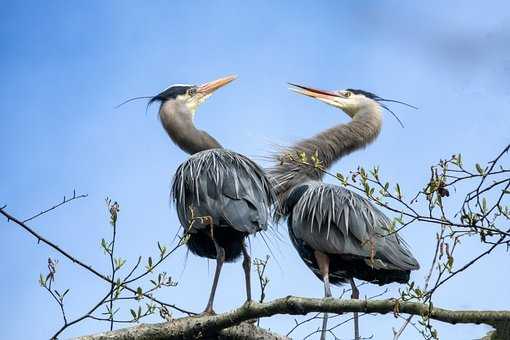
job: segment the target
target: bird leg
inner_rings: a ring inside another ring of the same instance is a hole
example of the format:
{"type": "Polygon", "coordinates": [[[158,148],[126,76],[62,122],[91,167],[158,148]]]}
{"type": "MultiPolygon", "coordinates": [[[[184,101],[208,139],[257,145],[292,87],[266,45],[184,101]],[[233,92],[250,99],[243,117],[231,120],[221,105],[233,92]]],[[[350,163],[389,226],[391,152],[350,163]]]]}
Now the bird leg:
{"type": "Polygon", "coordinates": [[[251,272],[250,274],[251,268],[251,258],[248,251],[247,252],[246,246],[244,241],[243,239],[242,248],[243,256],[243,260],[242,265],[244,270],[245,276],[246,286],[246,290],[247,302],[251,302],[251,272]]]}
{"type": "MultiPolygon", "coordinates": [[[[324,283],[325,297],[332,297],[330,286],[329,277],[329,256],[326,254],[316,250],[315,249],[314,254],[315,258],[320,270],[324,283]]],[[[328,317],[328,313],[324,313],[322,328],[321,335],[321,340],[326,340],[326,334],[328,317]]]]}
{"type": "Polygon", "coordinates": [[[213,308],[213,303],[216,290],[222,266],[224,262],[225,258],[225,252],[224,248],[220,246],[214,238],[213,225],[211,225],[210,230],[210,236],[214,244],[216,251],[216,268],[213,283],[210,294],[209,300],[205,310],[202,314],[215,314],[213,308]]]}
{"type": "MultiPolygon", "coordinates": [[[[354,332],[355,336],[354,340],[360,340],[359,329],[359,325],[358,312],[353,312],[354,318],[354,332]]],[[[351,298],[354,299],[359,299],[359,291],[357,288],[353,278],[350,279],[351,289],[351,298]]]]}

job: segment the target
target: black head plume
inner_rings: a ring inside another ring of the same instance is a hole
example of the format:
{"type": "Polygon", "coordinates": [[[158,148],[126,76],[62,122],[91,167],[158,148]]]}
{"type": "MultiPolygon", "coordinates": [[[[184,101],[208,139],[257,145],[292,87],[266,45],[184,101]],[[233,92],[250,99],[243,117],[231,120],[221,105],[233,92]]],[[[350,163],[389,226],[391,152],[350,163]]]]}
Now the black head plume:
{"type": "Polygon", "coordinates": [[[119,108],[119,107],[132,101],[143,99],[149,99],[148,104],[147,102],[146,112],[150,105],[158,101],[162,102],[167,100],[174,99],[178,96],[185,94],[189,89],[195,87],[192,85],[175,85],[166,89],[160,93],[154,96],[143,96],[130,98],[119,104],[114,108],[119,108]]]}
{"type": "Polygon", "coordinates": [[[114,107],[116,109],[132,101],[143,99],[151,99],[154,97],[150,96],[139,96],[141,97],[136,97],[130,98],[126,100],[114,107]]]}
{"type": "Polygon", "coordinates": [[[347,89],[347,91],[349,91],[355,94],[360,94],[365,96],[366,97],[376,101],[385,109],[389,112],[390,112],[404,129],[404,125],[396,114],[384,104],[380,102],[389,102],[398,103],[409,107],[414,109],[418,109],[418,108],[414,106],[404,102],[391,99],[386,99],[379,96],[371,92],[366,91],[358,89],[347,89]]]}
{"type": "Polygon", "coordinates": [[[380,97],[373,93],[359,89],[345,89],[348,91],[355,94],[359,94],[363,95],[368,98],[375,100],[381,99],[380,98],[380,97]]]}
{"type": "Polygon", "coordinates": [[[175,99],[178,97],[177,96],[186,94],[189,89],[195,87],[192,85],[175,85],[166,89],[160,93],[150,99],[148,103],[149,106],[153,103],[157,101],[161,101],[162,102],[168,100],[175,99]]]}

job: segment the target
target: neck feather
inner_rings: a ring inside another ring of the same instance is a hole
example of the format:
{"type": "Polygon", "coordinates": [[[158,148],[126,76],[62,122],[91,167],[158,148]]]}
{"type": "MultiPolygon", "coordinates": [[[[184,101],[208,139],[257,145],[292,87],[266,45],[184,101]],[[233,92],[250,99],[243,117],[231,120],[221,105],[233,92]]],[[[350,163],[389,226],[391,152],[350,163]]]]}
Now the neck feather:
{"type": "Polygon", "coordinates": [[[380,131],[382,123],[382,116],[379,107],[375,104],[366,109],[357,113],[350,123],[335,126],[320,133],[311,138],[303,140],[291,147],[284,150],[280,154],[276,156],[278,164],[270,170],[270,174],[274,182],[276,193],[280,200],[285,199],[293,188],[307,181],[314,180],[321,180],[324,174],[323,172],[312,165],[299,164],[300,155],[305,154],[308,162],[313,164],[312,156],[317,156],[322,169],[328,169],[334,162],[356,150],[364,147],[370,143],[376,138],[380,131]]]}
{"type": "Polygon", "coordinates": [[[193,115],[185,105],[176,101],[169,101],[162,103],[160,109],[160,118],[163,126],[169,136],[176,145],[189,154],[194,154],[201,151],[216,148],[222,148],[220,143],[206,132],[196,128],[193,121],[193,115]]]}

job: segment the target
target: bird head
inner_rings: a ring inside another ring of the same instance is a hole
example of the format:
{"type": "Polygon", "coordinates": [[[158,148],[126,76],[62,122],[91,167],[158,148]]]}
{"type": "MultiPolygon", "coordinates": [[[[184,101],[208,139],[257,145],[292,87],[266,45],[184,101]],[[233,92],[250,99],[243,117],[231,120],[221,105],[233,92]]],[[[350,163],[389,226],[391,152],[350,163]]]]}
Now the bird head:
{"type": "Polygon", "coordinates": [[[352,118],[353,118],[359,113],[375,107],[381,107],[391,112],[403,127],[402,123],[395,113],[388,108],[383,102],[393,102],[398,103],[417,109],[417,108],[406,103],[394,100],[382,98],[373,93],[367,91],[356,89],[335,90],[333,91],[318,89],[290,83],[288,84],[292,87],[288,88],[297,93],[314,98],[340,109],[352,118]]]}
{"type": "Polygon", "coordinates": [[[148,105],[149,105],[155,102],[160,102],[163,104],[169,101],[173,101],[178,105],[184,105],[192,115],[194,114],[199,106],[207,99],[211,96],[213,92],[236,79],[236,76],[232,75],[199,85],[176,84],[169,87],[160,93],[150,99],[148,105]]]}

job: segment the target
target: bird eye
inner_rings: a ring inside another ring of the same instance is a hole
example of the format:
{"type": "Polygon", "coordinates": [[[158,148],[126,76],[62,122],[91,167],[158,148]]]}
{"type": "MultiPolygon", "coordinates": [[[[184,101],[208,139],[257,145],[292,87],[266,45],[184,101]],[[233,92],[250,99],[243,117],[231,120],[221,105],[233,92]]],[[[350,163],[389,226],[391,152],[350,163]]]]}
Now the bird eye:
{"type": "Polygon", "coordinates": [[[352,93],[349,91],[345,91],[344,94],[344,96],[348,98],[349,97],[350,97],[352,93]]]}
{"type": "Polygon", "coordinates": [[[194,96],[196,93],[197,92],[196,88],[192,87],[194,88],[190,88],[187,90],[187,94],[190,96],[194,96]]]}

